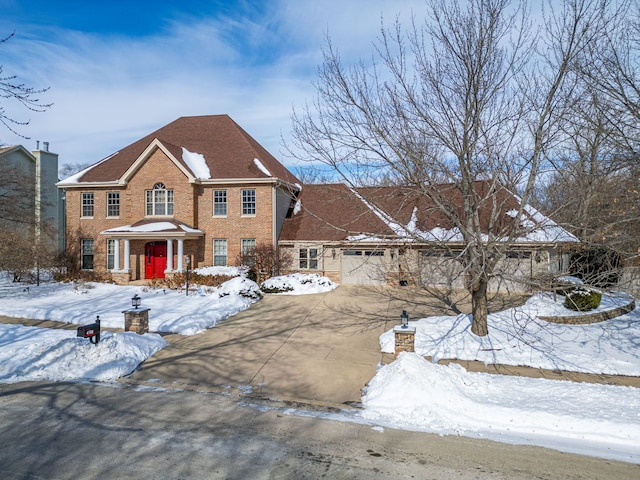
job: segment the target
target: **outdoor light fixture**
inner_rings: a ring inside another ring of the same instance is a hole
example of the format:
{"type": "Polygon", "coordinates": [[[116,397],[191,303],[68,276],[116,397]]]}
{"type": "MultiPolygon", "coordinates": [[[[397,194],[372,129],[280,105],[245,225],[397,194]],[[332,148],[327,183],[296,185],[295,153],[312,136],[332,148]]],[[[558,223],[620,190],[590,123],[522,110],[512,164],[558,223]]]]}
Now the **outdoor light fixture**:
{"type": "Polygon", "coordinates": [[[189,271],[191,263],[191,261],[190,256],[187,255],[185,259],[186,265],[186,286],[185,291],[187,297],[189,294],[189,271]]]}
{"type": "Polygon", "coordinates": [[[132,305],[136,310],[140,306],[141,300],[137,293],[132,297],[131,302],[132,300],[132,305]]]}
{"type": "Polygon", "coordinates": [[[401,327],[404,329],[408,328],[409,316],[406,310],[403,310],[401,316],[401,327]]]}

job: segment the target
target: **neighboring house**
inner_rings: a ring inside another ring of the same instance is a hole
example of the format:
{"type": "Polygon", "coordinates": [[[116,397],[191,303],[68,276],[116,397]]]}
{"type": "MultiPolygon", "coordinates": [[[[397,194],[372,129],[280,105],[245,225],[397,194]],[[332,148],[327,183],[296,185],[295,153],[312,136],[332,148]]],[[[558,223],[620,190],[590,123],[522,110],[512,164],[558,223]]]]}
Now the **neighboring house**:
{"type": "MultiPolygon", "coordinates": [[[[404,187],[371,187],[353,190],[342,184],[300,185],[296,178],[227,115],[180,118],[57,185],[66,191],[67,250],[77,251],[81,268],[101,274],[109,272],[114,280],[122,284],[133,280],[159,278],[200,266],[238,264],[241,254],[261,244],[277,245],[294,259],[288,270],[323,274],[340,283],[395,284],[402,282],[464,288],[464,277],[455,258],[464,245],[441,213],[422,196],[404,187]]],[[[508,274],[490,284],[493,290],[528,291],[531,279],[540,273],[560,273],[566,270],[567,256],[562,247],[577,240],[534,209],[527,206],[521,236],[508,242],[508,250],[500,269],[508,274]]],[[[512,222],[520,201],[504,189],[496,198],[503,206],[502,222],[512,222]]],[[[456,203],[455,188],[443,185],[443,194],[456,203]]],[[[481,222],[487,223],[488,210],[481,215],[481,222]]],[[[478,189],[489,185],[478,181],[478,189]]]]}
{"type": "Polygon", "coordinates": [[[234,265],[243,251],[249,251],[261,244],[275,245],[287,214],[300,187],[297,179],[280,163],[227,115],[181,117],[57,185],[66,191],[67,233],[67,250],[79,252],[80,268],[98,273],[110,272],[116,282],[123,283],[140,279],[164,278],[168,274],[185,271],[187,266],[234,265]]]}
{"type": "Polygon", "coordinates": [[[49,142],[43,142],[44,150],[39,149],[39,142],[36,151],[30,152],[20,145],[0,147],[0,163],[2,167],[2,174],[4,178],[0,179],[0,189],[15,189],[20,196],[25,195],[24,202],[19,202],[22,216],[21,220],[26,225],[33,225],[35,230],[35,238],[41,240],[49,251],[62,251],[64,247],[64,218],[63,204],[60,194],[56,186],[58,179],[58,155],[49,151],[49,142]]]}
{"type": "MultiPolygon", "coordinates": [[[[294,261],[292,270],[319,273],[344,284],[392,284],[405,283],[458,288],[465,288],[465,279],[459,263],[454,257],[461,253],[464,246],[458,233],[438,208],[413,189],[402,187],[370,187],[353,190],[342,184],[328,185],[304,185],[292,214],[287,220],[280,237],[280,249],[289,252],[294,261]]],[[[568,266],[568,256],[563,247],[576,242],[576,238],[531,207],[526,206],[519,237],[508,242],[506,257],[496,270],[500,274],[490,284],[490,289],[496,291],[526,292],[531,290],[532,280],[540,274],[564,273],[568,266]]],[[[503,189],[496,194],[496,203],[502,205],[502,217],[495,228],[514,222],[515,213],[520,205],[519,199],[503,189]]],[[[461,197],[453,185],[442,185],[441,195],[453,205],[461,206],[461,197]]],[[[480,223],[487,230],[489,213],[489,209],[481,211],[480,223]]],[[[488,184],[477,181],[477,189],[486,188],[488,184]]]]}

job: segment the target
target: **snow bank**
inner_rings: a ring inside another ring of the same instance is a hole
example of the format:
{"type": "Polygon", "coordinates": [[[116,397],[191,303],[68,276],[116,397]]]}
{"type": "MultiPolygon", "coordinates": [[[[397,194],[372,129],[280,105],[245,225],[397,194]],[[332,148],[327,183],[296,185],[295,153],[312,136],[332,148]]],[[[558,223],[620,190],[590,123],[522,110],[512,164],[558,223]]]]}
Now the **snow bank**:
{"type": "Polygon", "coordinates": [[[101,332],[101,341],[96,345],[91,344],[88,339],[76,338],[76,331],[46,329],[42,328],[0,324],[0,382],[7,383],[48,380],[57,381],[84,380],[111,381],[130,373],[142,362],[159,350],[166,346],[166,342],[157,334],[138,335],[132,332],[117,333],[101,332]]]}
{"type": "Polygon", "coordinates": [[[542,445],[564,451],[596,454],[625,461],[640,461],[640,452],[637,447],[637,440],[640,436],[640,416],[628,413],[640,411],[640,391],[634,388],[472,373],[455,364],[445,366],[433,364],[414,353],[401,353],[396,361],[381,368],[366,388],[363,398],[363,417],[381,424],[407,429],[492,439],[509,443],[542,445]]]}
{"type": "Polygon", "coordinates": [[[317,274],[304,274],[296,273],[287,275],[270,278],[261,284],[261,288],[266,289],[272,289],[279,290],[278,294],[296,295],[300,295],[327,292],[334,289],[339,286],[326,277],[321,276],[317,274]]]}

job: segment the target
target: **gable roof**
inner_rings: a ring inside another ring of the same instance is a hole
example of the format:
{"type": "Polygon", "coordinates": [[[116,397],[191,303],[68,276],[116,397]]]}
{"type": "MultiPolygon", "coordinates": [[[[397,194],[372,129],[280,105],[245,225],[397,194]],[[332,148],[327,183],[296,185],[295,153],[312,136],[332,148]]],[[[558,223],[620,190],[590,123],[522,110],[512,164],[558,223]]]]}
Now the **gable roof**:
{"type": "Polygon", "coordinates": [[[36,160],[36,157],[24,147],[21,145],[12,145],[0,147],[0,157],[10,155],[11,153],[18,152],[22,153],[26,157],[34,161],[36,160]]]}
{"type": "MultiPolygon", "coordinates": [[[[450,219],[446,217],[432,201],[414,188],[401,186],[383,187],[367,187],[351,189],[342,184],[318,184],[304,186],[298,198],[298,203],[292,215],[286,220],[280,237],[280,241],[342,241],[346,242],[391,240],[400,241],[436,241],[459,242],[462,238],[450,219]]],[[[515,243],[542,243],[575,242],[575,237],[529,205],[525,205],[521,219],[522,234],[515,243]]],[[[480,209],[480,229],[487,233],[494,200],[502,212],[494,224],[494,232],[497,236],[501,227],[512,225],[520,205],[520,199],[504,189],[490,193],[488,182],[477,182],[476,189],[487,200],[486,207],[480,209]]],[[[455,210],[460,208],[460,218],[464,215],[462,194],[453,184],[442,184],[439,189],[444,201],[455,210]]]]}
{"type": "Polygon", "coordinates": [[[161,148],[168,153],[181,169],[189,173],[192,179],[208,180],[212,181],[230,179],[277,179],[293,185],[300,182],[296,177],[233,120],[227,115],[182,117],[155,131],[75,175],[59,183],[65,186],[87,183],[122,183],[127,181],[126,175],[133,173],[137,164],[145,160],[142,155],[151,153],[147,150],[155,142],[154,147],[161,148]],[[210,178],[201,178],[202,169],[197,169],[188,161],[189,153],[201,155],[210,174],[210,178]]]}

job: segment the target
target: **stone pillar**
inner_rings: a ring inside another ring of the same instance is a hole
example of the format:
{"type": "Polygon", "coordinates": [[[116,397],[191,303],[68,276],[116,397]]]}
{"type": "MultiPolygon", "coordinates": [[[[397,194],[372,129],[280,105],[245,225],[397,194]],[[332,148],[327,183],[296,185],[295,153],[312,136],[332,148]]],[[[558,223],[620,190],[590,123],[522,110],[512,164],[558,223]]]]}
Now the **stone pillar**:
{"type": "Polygon", "coordinates": [[[400,352],[415,352],[415,337],[416,327],[410,327],[402,328],[402,326],[394,326],[395,344],[395,357],[397,358],[400,352]]]}
{"type": "Polygon", "coordinates": [[[171,239],[167,239],[167,267],[165,271],[166,272],[172,272],[174,268],[173,267],[173,240],[171,239]]]}
{"type": "Polygon", "coordinates": [[[150,309],[145,307],[137,308],[132,307],[130,309],[123,311],[125,323],[124,331],[132,331],[141,335],[149,332],[149,320],[148,313],[150,309]]]}

